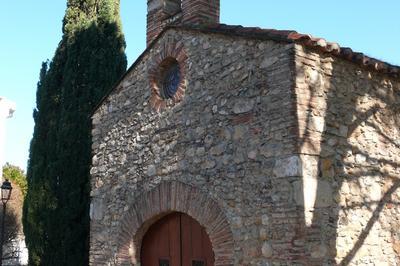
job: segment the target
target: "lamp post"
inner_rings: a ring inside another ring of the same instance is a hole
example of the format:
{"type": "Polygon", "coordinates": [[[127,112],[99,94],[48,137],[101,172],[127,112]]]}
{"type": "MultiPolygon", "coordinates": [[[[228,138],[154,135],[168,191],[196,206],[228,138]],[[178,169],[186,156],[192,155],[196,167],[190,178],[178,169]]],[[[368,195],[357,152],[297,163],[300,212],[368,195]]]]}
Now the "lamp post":
{"type": "Polygon", "coordinates": [[[2,266],[3,258],[3,254],[4,234],[5,221],[6,211],[6,206],[11,196],[12,187],[11,184],[7,178],[3,183],[1,187],[1,200],[3,204],[3,209],[1,226],[1,230],[0,249],[0,266],[2,266]]]}

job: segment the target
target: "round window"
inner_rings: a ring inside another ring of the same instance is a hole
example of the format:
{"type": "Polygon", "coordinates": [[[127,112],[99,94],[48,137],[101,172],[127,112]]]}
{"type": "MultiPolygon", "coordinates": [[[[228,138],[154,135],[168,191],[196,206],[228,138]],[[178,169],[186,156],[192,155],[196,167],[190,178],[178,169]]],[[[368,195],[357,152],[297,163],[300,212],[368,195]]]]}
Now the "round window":
{"type": "Polygon", "coordinates": [[[179,87],[181,79],[181,75],[180,68],[179,64],[176,59],[169,58],[164,61],[161,65],[161,95],[163,98],[168,99],[173,98],[179,87]]]}

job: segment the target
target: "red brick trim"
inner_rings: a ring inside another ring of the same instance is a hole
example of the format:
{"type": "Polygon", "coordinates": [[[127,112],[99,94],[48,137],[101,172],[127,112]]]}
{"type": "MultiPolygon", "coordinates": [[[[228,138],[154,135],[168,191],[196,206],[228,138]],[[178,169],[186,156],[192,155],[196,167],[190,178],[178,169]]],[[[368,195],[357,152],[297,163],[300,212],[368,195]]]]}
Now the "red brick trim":
{"type": "Polygon", "coordinates": [[[155,188],[141,196],[131,205],[129,210],[126,214],[121,223],[121,228],[118,240],[119,246],[117,257],[118,265],[139,265],[140,261],[140,252],[142,239],[149,227],[155,222],[164,216],[172,212],[181,212],[189,215],[199,222],[206,230],[211,240],[215,257],[215,265],[233,265],[234,243],[233,237],[229,223],[225,215],[215,201],[198,189],[186,184],[174,181],[162,183],[155,188]]]}
{"type": "Polygon", "coordinates": [[[157,112],[167,107],[170,107],[183,100],[186,88],[186,82],[187,65],[186,61],[187,59],[187,55],[184,46],[182,42],[177,42],[168,38],[164,43],[161,44],[161,50],[159,54],[152,59],[152,63],[150,67],[148,72],[148,76],[150,84],[151,91],[150,104],[157,112]],[[174,59],[178,62],[180,69],[180,73],[181,79],[178,90],[175,94],[172,99],[165,99],[161,96],[160,87],[160,81],[162,73],[162,66],[165,61],[172,60],[170,59],[174,59]]]}
{"type": "Polygon", "coordinates": [[[148,0],[147,27],[147,45],[150,45],[164,29],[170,25],[180,25],[184,24],[189,25],[214,25],[219,23],[220,17],[220,0],[180,0],[181,5],[181,9],[174,7],[174,5],[168,5],[168,2],[176,2],[169,0],[148,0]],[[154,4],[158,2],[158,6],[154,4]]]}
{"type": "Polygon", "coordinates": [[[182,0],[182,7],[183,17],[182,22],[183,24],[204,25],[210,24],[213,25],[218,24],[220,20],[220,0],[182,0]]]}

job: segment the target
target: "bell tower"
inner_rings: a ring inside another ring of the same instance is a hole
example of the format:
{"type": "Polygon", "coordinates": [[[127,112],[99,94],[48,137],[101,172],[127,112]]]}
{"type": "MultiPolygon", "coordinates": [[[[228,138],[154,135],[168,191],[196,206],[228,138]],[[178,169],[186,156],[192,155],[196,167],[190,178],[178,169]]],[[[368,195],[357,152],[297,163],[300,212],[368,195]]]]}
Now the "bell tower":
{"type": "Polygon", "coordinates": [[[149,45],[162,31],[165,27],[171,24],[192,25],[197,25],[218,24],[220,17],[220,0],[147,0],[148,7],[147,10],[147,45],[149,45]]]}

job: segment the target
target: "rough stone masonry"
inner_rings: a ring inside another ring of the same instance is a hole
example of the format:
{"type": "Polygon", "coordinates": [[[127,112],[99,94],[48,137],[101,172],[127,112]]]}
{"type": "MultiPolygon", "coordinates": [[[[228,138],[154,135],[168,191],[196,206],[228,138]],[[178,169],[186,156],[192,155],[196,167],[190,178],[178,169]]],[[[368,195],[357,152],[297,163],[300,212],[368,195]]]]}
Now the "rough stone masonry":
{"type": "Polygon", "coordinates": [[[91,205],[90,265],[140,265],[141,241],[150,225],[165,215],[175,211],[187,213],[204,226],[212,242],[216,265],[400,265],[400,167],[400,77],[384,68],[371,69],[356,61],[316,47],[266,34],[254,34],[254,29],[244,34],[231,34],[223,30],[207,30],[203,27],[176,27],[164,29],[134,64],[114,89],[102,102],[93,115],[93,149],[91,205]],[[160,98],[157,67],[168,58],[176,58],[181,68],[182,79],[175,99],[160,98]]]}

